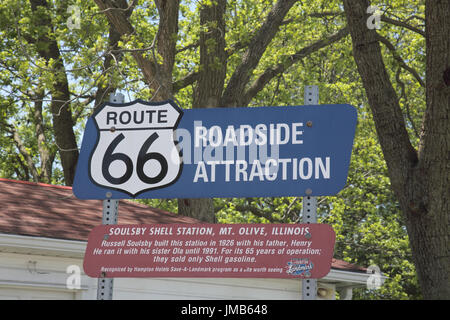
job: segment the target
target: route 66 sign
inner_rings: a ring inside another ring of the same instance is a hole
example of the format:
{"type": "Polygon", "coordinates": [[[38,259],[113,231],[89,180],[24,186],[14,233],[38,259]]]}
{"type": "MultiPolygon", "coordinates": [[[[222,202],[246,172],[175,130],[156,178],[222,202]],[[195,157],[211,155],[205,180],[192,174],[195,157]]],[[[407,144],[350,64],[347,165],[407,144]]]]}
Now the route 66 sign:
{"type": "Polygon", "coordinates": [[[350,105],[290,106],[245,108],[201,108],[181,110],[171,99],[157,104],[137,100],[126,104],[105,103],[89,118],[86,124],[73,186],[74,195],[81,199],[116,199],[139,198],[146,199],[236,197],[324,196],[337,194],[346,183],[357,119],[356,109],[350,105]]]}
{"type": "Polygon", "coordinates": [[[98,186],[121,191],[135,197],[142,192],[167,186],[175,182],[181,173],[182,169],[182,162],[174,138],[174,132],[183,114],[182,110],[172,101],[167,101],[159,103],[149,103],[138,99],[132,102],[124,104],[106,103],[93,114],[91,118],[95,125],[98,136],[96,143],[90,155],[88,168],[90,180],[98,186]]]}

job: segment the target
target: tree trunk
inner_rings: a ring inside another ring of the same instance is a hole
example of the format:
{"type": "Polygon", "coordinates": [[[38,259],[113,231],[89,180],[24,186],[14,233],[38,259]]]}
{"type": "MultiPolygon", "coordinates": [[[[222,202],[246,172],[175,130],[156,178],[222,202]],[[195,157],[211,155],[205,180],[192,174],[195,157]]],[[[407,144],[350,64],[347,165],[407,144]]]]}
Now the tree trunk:
{"type": "Polygon", "coordinates": [[[209,223],[215,223],[214,206],[213,199],[207,198],[201,198],[199,199],[178,199],[178,214],[185,216],[192,217],[201,221],[209,223]]]}
{"type": "MultiPolygon", "coordinates": [[[[54,65],[60,65],[58,69],[62,79],[55,82],[53,86],[52,95],[51,110],[53,118],[53,126],[55,138],[59,153],[64,174],[64,180],[66,185],[71,186],[73,183],[79,153],[73,128],[74,124],[72,118],[72,114],[69,101],[70,100],[70,96],[67,79],[61,59],[57,61],[61,62],[54,65]]],[[[57,53],[59,59],[59,50],[56,46],[56,41],[52,47],[54,53],[57,53]]]]}
{"type": "MultiPolygon", "coordinates": [[[[227,56],[225,50],[225,22],[224,17],[226,4],[226,0],[220,0],[210,5],[204,4],[200,10],[200,22],[207,30],[200,33],[200,68],[201,70],[194,93],[193,108],[211,108],[219,106],[219,102],[223,89],[226,73],[226,60],[227,56]]],[[[213,199],[178,199],[178,213],[184,215],[196,218],[205,222],[214,223],[215,219],[213,199]]]]}
{"type": "Polygon", "coordinates": [[[411,245],[415,253],[415,259],[420,283],[425,297],[431,299],[450,299],[450,212],[449,208],[450,198],[450,47],[450,0],[427,0],[426,5],[426,103],[427,107],[425,112],[419,152],[419,164],[417,170],[417,178],[412,181],[418,187],[412,190],[424,190],[422,195],[425,206],[419,214],[411,210],[407,213],[411,237],[411,245]]]}
{"type": "Polygon", "coordinates": [[[179,0],[175,1],[175,0],[170,1],[154,0],[158,10],[160,19],[157,36],[157,48],[158,52],[163,58],[162,64],[155,64],[157,69],[156,72],[156,79],[160,86],[158,90],[155,94],[155,100],[165,100],[173,97],[173,92],[172,77],[176,51],[176,42],[178,30],[179,0]]]}
{"type": "Polygon", "coordinates": [[[377,132],[389,173],[391,185],[406,219],[406,225],[420,286],[425,299],[450,299],[450,277],[449,204],[450,200],[449,175],[450,151],[449,147],[450,135],[449,115],[450,103],[450,26],[450,2],[431,0],[426,2],[426,26],[427,48],[426,82],[427,106],[425,113],[419,151],[414,150],[409,140],[397,96],[392,86],[386,71],[375,31],[367,28],[367,9],[370,4],[368,0],[344,0],[344,7],[353,44],[353,53],[373,114],[377,132]]]}
{"type": "MultiPolygon", "coordinates": [[[[63,168],[65,184],[72,186],[79,153],[73,128],[72,113],[70,107],[70,95],[67,76],[65,72],[63,61],[56,40],[52,38],[49,38],[48,34],[43,32],[35,40],[35,44],[39,55],[46,60],[47,64],[52,58],[54,62],[53,67],[57,76],[55,81],[51,90],[52,99],[50,107],[52,113],[55,141],[59,151],[61,162],[63,168]]],[[[48,3],[44,0],[30,0],[32,11],[37,14],[36,20],[40,27],[46,28],[49,30],[54,30],[50,16],[47,12],[45,14],[39,13],[38,7],[42,7],[48,10],[48,3]]]]}

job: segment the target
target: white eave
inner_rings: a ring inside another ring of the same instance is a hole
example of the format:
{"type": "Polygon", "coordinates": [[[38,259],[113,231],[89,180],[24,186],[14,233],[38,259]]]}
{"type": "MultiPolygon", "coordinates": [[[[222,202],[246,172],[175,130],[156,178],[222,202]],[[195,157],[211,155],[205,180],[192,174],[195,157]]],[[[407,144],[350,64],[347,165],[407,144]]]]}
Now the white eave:
{"type": "MultiPolygon", "coordinates": [[[[30,236],[6,234],[0,234],[0,252],[40,255],[47,256],[83,259],[87,244],[86,241],[69,240],[30,236]]],[[[336,288],[355,287],[361,287],[365,286],[370,275],[366,273],[332,268],[326,277],[318,280],[325,283],[332,283],[336,285],[336,288]]],[[[384,282],[384,275],[382,280],[384,282]]]]}
{"type": "Polygon", "coordinates": [[[38,255],[62,257],[79,258],[83,259],[87,243],[86,241],[67,240],[50,238],[29,236],[5,234],[0,234],[0,252],[5,252],[27,254],[34,254],[38,255]]]}

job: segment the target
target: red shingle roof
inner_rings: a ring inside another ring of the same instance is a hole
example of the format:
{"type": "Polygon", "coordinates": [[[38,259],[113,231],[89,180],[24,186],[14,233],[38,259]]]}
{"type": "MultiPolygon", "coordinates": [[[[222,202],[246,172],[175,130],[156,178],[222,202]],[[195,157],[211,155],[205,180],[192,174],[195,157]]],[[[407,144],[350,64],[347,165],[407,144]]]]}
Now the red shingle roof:
{"type": "MultiPolygon", "coordinates": [[[[101,224],[102,218],[102,200],[79,200],[73,195],[71,187],[51,185],[46,184],[21,181],[0,178],[0,233],[62,239],[86,241],[91,230],[96,226],[101,224]]],[[[159,224],[182,223],[200,223],[200,221],[192,218],[179,215],[130,201],[121,200],[119,204],[119,211],[118,224],[159,224]]],[[[365,271],[365,269],[348,263],[341,260],[333,259],[332,268],[350,271],[365,271]]]]}
{"type": "MultiPolygon", "coordinates": [[[[73,195],[71,187],[50,185],[46,184],[3,179],[0,178],[0,233],[25,235],[52,238],[86,241],[89,233],[94,227],[102,223],[102,200],[79,200],[73,195]]],[[[121,200],[119,204],[118,224],[156,224],[179,223],[200,223],[195,219],[178,215],[131,201],[121,200]]]]}

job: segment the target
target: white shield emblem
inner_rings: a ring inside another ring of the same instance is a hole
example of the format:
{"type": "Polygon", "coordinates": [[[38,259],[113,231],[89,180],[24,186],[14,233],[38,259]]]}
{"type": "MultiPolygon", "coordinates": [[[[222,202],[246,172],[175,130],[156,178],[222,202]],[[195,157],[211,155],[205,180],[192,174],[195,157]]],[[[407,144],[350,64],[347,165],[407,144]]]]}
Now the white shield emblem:
{"type": "Polygon", "coordinates": [[[93,117],[99,133],[97,143],[90,158],[89,171],[91,179],[98,185],[125,192],[134,197],[145,191],[170,185],[176,181],[181,173],[182,167],[182,160],[174,138],[174,132],[182,116],[182,111],[174,102],[169,100],[161,103],[150,103],[135,99],[132,103],[120,104],[107,103],[94,113],[93,117]]]}

